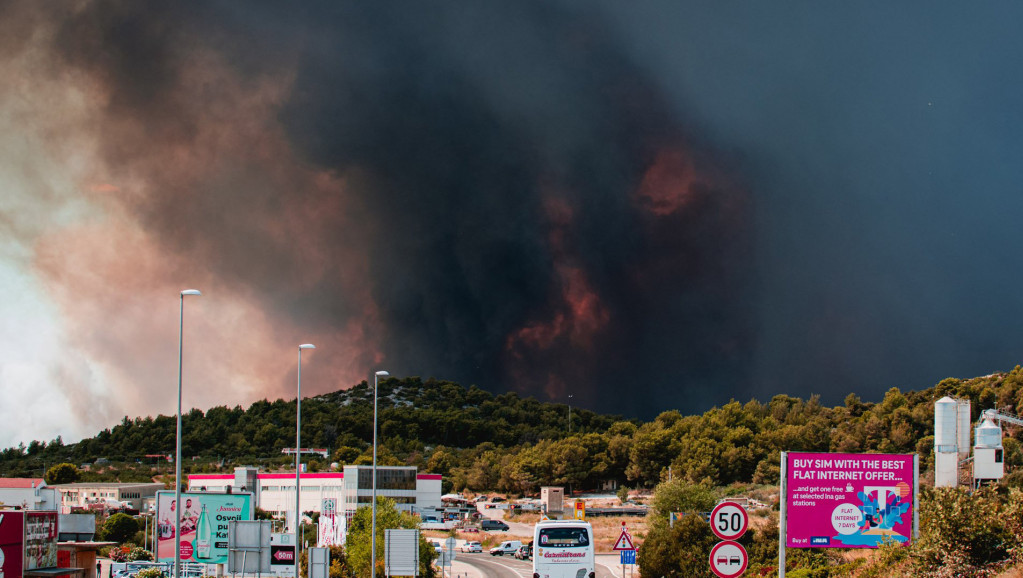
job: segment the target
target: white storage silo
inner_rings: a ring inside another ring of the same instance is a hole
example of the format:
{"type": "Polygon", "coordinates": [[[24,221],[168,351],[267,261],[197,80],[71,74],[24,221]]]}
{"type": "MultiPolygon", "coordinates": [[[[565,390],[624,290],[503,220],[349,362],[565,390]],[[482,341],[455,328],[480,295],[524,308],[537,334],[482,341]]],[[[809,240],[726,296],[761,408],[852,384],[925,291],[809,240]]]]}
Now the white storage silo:
{"type": "Polygon", "coordinates": [[[960,461],[968,458],[970,454],[970,441],[971,425],[972,421],[971,416],[971,403],[969,399],[961,399],[957,401],[957,436],[958,458],[960,461]]]}
{"type": "Polygon", "coordinates": [[[959,461],[957,428],[958,420],[958,402],[947,396],[935,402],[935,436],[934,440],[935,462],[935,487],[955,487],[958,483],[958,465],[959,461]]]}
{"type": "Polygon", "coordinates": [[[1004,466],[1001,427],[990,417],[986,415],[976,429],[974,451],[974,477],[975,483],[987,480],[1000,480],[1004,475],[1004,466]]]}

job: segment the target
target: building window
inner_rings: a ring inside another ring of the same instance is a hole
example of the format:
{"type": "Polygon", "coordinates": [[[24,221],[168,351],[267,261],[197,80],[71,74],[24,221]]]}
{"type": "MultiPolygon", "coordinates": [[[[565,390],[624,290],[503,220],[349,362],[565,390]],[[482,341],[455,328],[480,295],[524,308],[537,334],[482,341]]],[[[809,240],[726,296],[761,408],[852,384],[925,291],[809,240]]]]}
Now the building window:
{"type": "Polygon", "coordinates": [[[994,459],[995,463],[1002,463],[1003,461],[1003,450],[1001,449],[996,449],[994,459]]]}
{"type": "MultiPolygon", "coordinates": [[[[416,468],[410,468],[392,469],[388,468],[378,468],[377,473],[377,489],[394,490],[416,490],[416,468]]],[[[359,489],[372,489],[372,480],[373,476],[371,468],[360,468],[358,476],[358,485],[359,489]]]]}
{"type": "MultiPolygon", "coordinates": [[[[377,497],[385,497],[391,500],[397,504],[416,504],[416,499],[413,497],[380,496],[379,496],[377,497]]],[[[372,504],[372,495],[360,495],[358,498],[358,504],[372,504]]]]}

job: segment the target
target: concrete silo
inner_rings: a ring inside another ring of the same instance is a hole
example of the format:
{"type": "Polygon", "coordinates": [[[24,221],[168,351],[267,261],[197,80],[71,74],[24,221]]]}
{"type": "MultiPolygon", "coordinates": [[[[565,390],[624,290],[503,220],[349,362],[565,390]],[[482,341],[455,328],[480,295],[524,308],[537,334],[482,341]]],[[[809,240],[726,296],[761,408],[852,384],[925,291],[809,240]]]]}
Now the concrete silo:
{"type": "Polygon", "coordinates": [[[960,462],[969,458],[971,443],[970,437],[972,420],[971,417],[971,403],[969,399],[958,399],[957,402],[957,437],[958,455],[960,462]]]}

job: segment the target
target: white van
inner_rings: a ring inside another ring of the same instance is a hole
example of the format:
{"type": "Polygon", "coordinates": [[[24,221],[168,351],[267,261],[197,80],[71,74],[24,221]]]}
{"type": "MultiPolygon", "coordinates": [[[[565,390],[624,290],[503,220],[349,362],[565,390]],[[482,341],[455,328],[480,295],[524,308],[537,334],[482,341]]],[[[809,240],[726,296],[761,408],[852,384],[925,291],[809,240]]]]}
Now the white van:
{"type": "Polygon", "coordinates": [[[504,541],[498,546],[490,549],[489,552],[492,556],[503,555],[507,554],[512,556],[522,545],[521,541],[515,540],[511,541],[504,541]]]}
{"type": "Polygon", "coordinates": [[[534,528],[533,578],[595,578],[595,563],[594,544],[592,527],[588,522],[576,520],[548,520],[539,522],[534,528]]]}

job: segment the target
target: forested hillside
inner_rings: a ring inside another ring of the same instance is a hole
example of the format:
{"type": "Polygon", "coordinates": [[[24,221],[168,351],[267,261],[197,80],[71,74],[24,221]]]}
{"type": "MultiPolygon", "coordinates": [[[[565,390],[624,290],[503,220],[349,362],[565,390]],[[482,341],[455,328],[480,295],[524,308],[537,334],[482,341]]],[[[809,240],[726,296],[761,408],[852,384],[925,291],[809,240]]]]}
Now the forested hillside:
{"type": "MultiPolygon", "coordinates": [[[[527,494],[546,484],[570,484],[576,488],[590,488],[610,479],[628,487],[653,487],[671,467],[675,477],[718,486],[738,482],[777,483],[779,451],[810,451],[920,453],[923,471],[931,468],[933,437],[933,402],[945,395],[971,398],[975,420],[983,409],[995,407],[1014,413],[1021,404],[1023,372],[1018,366],[1010,372],[966,380],[947,379],[924,391],[903,393],[894,388],[876,402],[864,401],[850,393],[842,406],[825,407],[813,396],[809,401],[780,394],[768,401],[733,402],[698,415],[685,416],[673,409],[644,424],[573,408],[569,434],[568,407],[510,394],[495,396],[480,389],[437,380],[391,379],[381,382],[380,407],[381,463],[408,463],[445,476],[446,489],[496,490],[527,494]]],[[[294,446],[295,402],[261,400],[246,409],[221,407],[191,411],[183,417],[185,471],[199,471],[255,464],[268,468],[285,467],[293,458],[281,454],[281,448],[294,446]]],[[[86,475],[128,479],[153,476],[153,461],[144,455],[174,453],[174,416],[132,418],[77,444],[35,442],[0,452],[0,473],[5,476],[42,475],[44,468],[60,462],[87,463],[102,457],[118,465],[86,475]]],[[[372,434],[372,389],[363,383],[350,389],[303,400],[303,445],[330,449],[332,462],[367,462],[372,434]]],[[[1007,435],[1004,443],[1006,466],[1023,464],[1020,442],[1007,435]]],[[[312,469],[328,468],[329,461],[308,457],[312,469]]]]}

